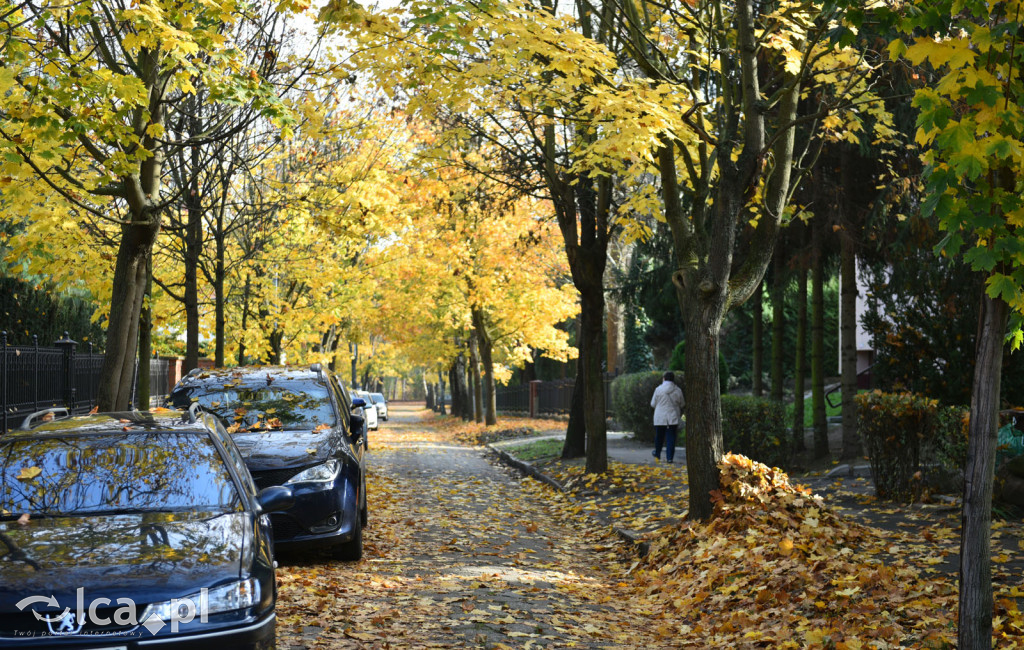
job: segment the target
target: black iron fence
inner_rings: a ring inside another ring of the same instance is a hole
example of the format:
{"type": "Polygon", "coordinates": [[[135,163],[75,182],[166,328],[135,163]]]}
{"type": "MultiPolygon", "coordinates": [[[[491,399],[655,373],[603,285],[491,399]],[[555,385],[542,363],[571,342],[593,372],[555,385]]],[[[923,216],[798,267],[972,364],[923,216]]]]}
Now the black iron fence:
{"type": "MultiPolygon", "coordinates": [[[[94,351],[91,343],[83,350],[79,352],[79,344],[66,335],[51,347],[39,347],[38,337],[33,337],[33,346],[8,346],[6,332],[0,332],[0,405],[2,412],[0,419],[0,432],[4,433],[18,426],[26,415],[51,407],[64,407],[74,414],[88,413],[96,403],[100,373],[104,357],[102,353],[94,351]]],[[[150,363],[150,392],[153,397],[149,406],[158,406],[169,391],[169,361],[162,359],[153,359],[150,363]]],[[[137,401],[133,390],[132,402],[137,401]]]]}
{"type": "MultiPolygon", "coordinates": [[[[568,415],[571,410],[573,392],[575,387],[575,378],[548,381],[536,381],[516,386],[499,386],[496,390],[496,398],[497,410],[501,413],[532,416],[530,417],[561,415],[568,415]]],[[[616,376],[612,374],[604,374],[604,383],[606,416],[610,418],[615,417],[611,399],[610,385],[616,376]]]]}

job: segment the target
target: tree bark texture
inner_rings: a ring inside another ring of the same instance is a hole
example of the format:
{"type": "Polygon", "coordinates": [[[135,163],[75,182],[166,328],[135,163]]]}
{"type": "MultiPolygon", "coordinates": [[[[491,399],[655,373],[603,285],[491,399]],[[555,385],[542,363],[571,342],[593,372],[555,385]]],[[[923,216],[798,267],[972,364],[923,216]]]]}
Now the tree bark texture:
{"type": "MultiPolygon", "coordinates": [[[[191,177],[189,181],[189,188],[185,198],[187,217],[184,236],[184,269],[185,273],[184,298],[184,307],[186,318],[186,348],[183,371],[187,372],[198,367],[199,355],[199,297],[198,280],[202,241],[202,208],[198,178],[200,161],[199,147],[193,146],[191,150],[191,177]]],[[[197,129],[198,125],[193,125],[193,130],[197,129]]]]}
{"type": "Polygon", "coordinates": [[[763,341],[764,337],[763,328],[764,311],[763,302],[763,287],[759,285],[752,297],[752,394],[757,397],[763,397],[763,370],[764,348],[763,341]]]}
{"type": "Polygon", "coordinates": [[[481,363],[479,350],[478,339],[474,330],[470,337],[470,361],[473,396],[473,420],[478,423],[484,422],[483,409],[483,401],[482,380],[480,370],[481,363]]]}
{"type": "Polygon", "coordinates": [[[497,425],[496,406],[496,385],[494,376],[493,355],[493,343],[487,331],[485,314],[479,309],[472,309],[472,316],[474,329],[477,334],[483,373],[485,424],[489,426],[497,425]]]}
{"type": "Polygon", "coordinates": [[[152,310],[151,305],[152,283],[152,268],[151,261],[147,266],[147,279],[143,306],[140,316],[137,390],[136,399],[136,408],[143,410],[149,410],[151,402],[151,386],[150,377],[152,346],[152,310]]]}
{"type": "Polygon", "coordinates": [[[148,269],[153,245],[160,227],[158,215],[144,212],[141,217],[121,226],[121,236],[116,257],[107,334],[107,349],[101,371],[101,379],[97,399],[100,411],[129,410],[139,337],[139,322],[149,276],[148,269]]]}
{"type": "Polygon", "coordinates": [[[795,452],[801,452],[806,449],[805,438],[805,402],[804,398],[806,365],[807,319],[807,269],[802,259],[798,272],[797,287],[798,293],[797,297],[798,309],[797,317],[795,351],[796,359],[794,375],[794,398],[793,447],[795,452]]]}
{"type": "Polygon", "coordinates": [[[812,395],[812,415],[814,446],[814,457],[819,458],[827,457],[830,453],[825,405],[824,384],[824,300],[823,292],[824,278],[822,243],[822,227],[816,221],[812,227],[813,246],[811,301],[811,373],[812,395]]]}
{"type": "Polygon", "coordinates": [[[959,577],[958,647],[962,650],[988,649],[992,647],[993,594],[991,580],[991,507],[993,491],[995,456],[998,439],[998,415],[1004,339],[1010,310],[1004,301],[983,295],[980,313],[968,438],[968,454],[965,468],[959,577]]]}
{"type": "Polygon", "coordinates": [[[782,248],[777,248],[774,256],[771,280],[772,330],[771,367],[771,386],[770,399],[780,402],[784,399],[784,379],[783,362],[784,358],[783,341],[785,319],[784,315],[785,275],[785,266],[782,248]]]}
{"type": "Polygon", "coordinates": [[[561,458],[568,459],[585,457],[586,452],[586,429],[584,419],[583,398],[586,392],[583,385],[585,378],[581,364],[577,364],[577,372],[573,390],[569,422],[567,426],[566,436],[561,453],[561,458]]]}
{"type": "Polygon", "coordinates": [[[445,396],[445,383],[443,370],[439,365],[438,372],[438,391],[437,395],[438,413],[441,415],[446,415],[445,396]]]}
{"type": "Polygon", "coordinates": [[[857,329],[856,314],[857,296],[855,244],[848,230],[844,230],[840,233],[841,295],[841,310],[840,336],[842,419],[842,442],[841,459],[845,461],[853,460],[861,456],[861,443],[857,428],[857,356],[856,335],[857,329]]]}

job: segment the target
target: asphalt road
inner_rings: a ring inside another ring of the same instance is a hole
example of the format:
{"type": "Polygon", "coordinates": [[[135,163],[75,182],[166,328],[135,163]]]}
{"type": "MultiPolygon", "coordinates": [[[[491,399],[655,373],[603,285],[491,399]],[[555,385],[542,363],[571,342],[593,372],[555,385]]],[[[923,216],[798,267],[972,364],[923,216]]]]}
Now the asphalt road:
{"type": "Polygon", "coordinates": [[[539,489],[486,459],[484,449],[453,445],[443,433],[420,423],[413,408],[393,404],[391,420],[370,436],[369,526],[364,533],[365,557],[360,563],[340,563],[324,557],[287,558],[279,570],[279,647],[512,648],[543,647],[626,648],[652,645],[640,622],[651,623],[625,606],[616,575],[607,568],[618,540],[603,531],[598,534],[579,528],[532,491],[539,489]]]}

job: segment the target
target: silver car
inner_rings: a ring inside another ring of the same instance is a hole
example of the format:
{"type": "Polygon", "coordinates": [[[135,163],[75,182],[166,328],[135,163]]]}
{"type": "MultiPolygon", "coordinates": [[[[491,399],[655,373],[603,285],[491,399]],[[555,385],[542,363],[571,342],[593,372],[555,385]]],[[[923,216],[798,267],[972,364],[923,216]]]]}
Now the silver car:
{"type": "Polygon", "coordinates": [[[373,399],[373,403],[376,408],[379,419],[383,421],[388,421],[388,407],[386,397],[381,393],[370,393],[370,395],[373,399]]]}
{"type": "Polygon", "coordinates": [[[369,392],[361,390],[352,391],[352,396],[361,398],[366,402],[367,406],[363,410],[363,415],[366,421],[367,429],[375,431],[379,428],[378,410],[374,407],[374,401],[371,397],[369,392]]]}

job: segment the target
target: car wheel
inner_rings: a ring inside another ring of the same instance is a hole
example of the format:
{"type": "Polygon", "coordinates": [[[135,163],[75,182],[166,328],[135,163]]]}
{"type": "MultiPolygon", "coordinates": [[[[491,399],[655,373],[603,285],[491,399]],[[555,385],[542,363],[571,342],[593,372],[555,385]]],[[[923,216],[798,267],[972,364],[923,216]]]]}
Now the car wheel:
{"type": "Polygon", "coordinates": [[[336,559],[344,561],[357,561],[361,559],[363,550],[362,537],[362,516],[356,518],[354,528],[354,536],[350,541],[336,545],[333,550],[333,554],[336,559]]]}

